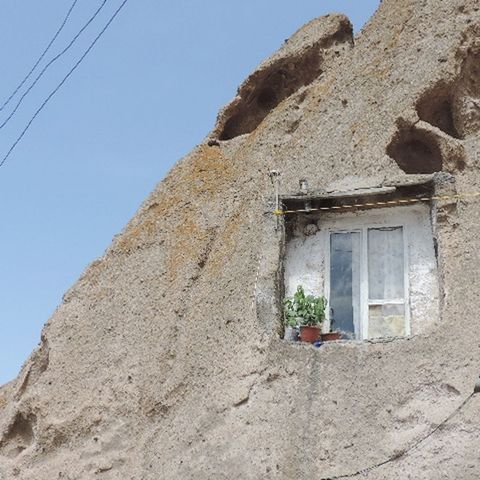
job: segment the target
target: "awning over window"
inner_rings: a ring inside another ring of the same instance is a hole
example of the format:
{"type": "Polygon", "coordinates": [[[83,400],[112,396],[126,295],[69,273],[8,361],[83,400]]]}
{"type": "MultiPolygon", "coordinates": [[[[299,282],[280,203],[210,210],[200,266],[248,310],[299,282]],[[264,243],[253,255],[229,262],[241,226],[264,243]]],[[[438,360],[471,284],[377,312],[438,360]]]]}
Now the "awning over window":
{"type": "Polygon", "coordinates": [[[352,189],[345,189],[333,190],[328,188],[309,191],[305,193],[301,192],[284,195],[280,195],[280,201],[283,211],[291,213],[305,213],[325,210],[358,209],[365,209],[375,207],[384,207],[415,203],[426,200],[434,194],[434,175],[413,175],[396,178],[389,181],[384,181],[382,185],[363,187],[359,185],[352,189]]]}

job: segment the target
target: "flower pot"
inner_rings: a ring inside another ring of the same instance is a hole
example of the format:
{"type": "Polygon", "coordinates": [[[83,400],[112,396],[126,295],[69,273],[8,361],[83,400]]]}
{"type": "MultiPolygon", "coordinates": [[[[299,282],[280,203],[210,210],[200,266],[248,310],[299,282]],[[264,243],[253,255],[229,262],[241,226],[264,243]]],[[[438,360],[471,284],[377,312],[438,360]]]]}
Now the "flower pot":
{"type": "Polygon", "coordinates": [[[322,333],[321,335],[321,339],[323,342],[340,340],[341,338],[341,332],[331,332],[327,333],[322,333]]]}
{"type": "Polygon", "coordinates": [[[295,327],[287,326],[289,327],[285,327],[284,336],[284,340],[294,342],[298,341],[298,331],[296,327],[295,327]]]}
{"type": "Polygon", "coordinates": [[[321,327],[319,326],[301,326],[300,329],[300,339],[304,342],[313,343],[319,339],[321,332],[321,327]]]}

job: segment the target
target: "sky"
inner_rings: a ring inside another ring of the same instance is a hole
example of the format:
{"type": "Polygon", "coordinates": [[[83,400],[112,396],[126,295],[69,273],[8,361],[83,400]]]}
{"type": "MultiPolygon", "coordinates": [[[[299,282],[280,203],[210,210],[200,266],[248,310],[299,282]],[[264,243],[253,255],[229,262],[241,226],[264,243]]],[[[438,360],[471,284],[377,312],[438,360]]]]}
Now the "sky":
{"type": "MultiPolygon", "coordinates": [[[[42,327],[60,303],[62,296],[92,260],[103,254],[115,234],[120,232],[145,198],[178,160],[203,140],[214,124],[218,110],[233,97],[239,84],[264,59],[280,47],[284,40],[312,18],[332,12],[347,13],[357,33],[379,5],[380,0],[301,0],[244,0],[235,3],[224,0],[129,0],[97,44],[41,112],[0,170],[0,385],[13,379],[39,341],[42,327]]],[[[17,111],[0,130],[0,162],[39,107],[79,59],[123,0],[77,0],[65,26],[35,71],[14,99],[0,111],[0,126],[7,119],[23,93],[47,64],[67,45],[98,8],[105,3],[99,14],[68,51],[48,68],[24,99],[17,111]]],[[[62,23],[74,0],[2,0],[0,20],[0,60],[3,66],[0,81],[0,107],[5,102],[34,65],[62,23]]]]}

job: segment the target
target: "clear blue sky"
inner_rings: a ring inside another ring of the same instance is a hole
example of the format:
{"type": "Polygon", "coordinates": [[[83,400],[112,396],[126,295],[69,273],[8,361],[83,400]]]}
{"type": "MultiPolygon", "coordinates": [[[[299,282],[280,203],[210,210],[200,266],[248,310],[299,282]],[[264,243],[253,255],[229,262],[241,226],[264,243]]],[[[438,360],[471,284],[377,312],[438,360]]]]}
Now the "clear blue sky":
{"type": "MultiPolygon", "coordinates": [[[[346,13],[358,31],[379,5],[380,0],[301,0],[245,0],[238,2],[219,0],[181,0],[173,2],[154,0],[130,0],[120,15],[81,66],[43,111],[0,172],[0,217],[1,221],[0,280],[0,384],[13,379],[39,340],[41,329],[61,300],[63,294],[91,261],[102,254],[115,234],[121,230],[143,200],[174,163],[201,141],[212,127],[219,108],[234,96],[237,86],[260,61],[274,51],[300,26],[314,17],[335,11],[346,13]]],[[[0,105],[5,100],[34,63],[59,26],[73,0],[4,0],[1,7],[0,24],[0,56],[2,67],[0,82],[0,105]]],[[[12,119],[0,132],[0,156],[4,154],[39,105],[72,66],[122,0],[108,0],[102,13],[64,58],[48,71],[12,119]]],[[[67,25],[42,65],[62,49],[102,2],[79,0],[67,25]]],[[[7,108],[0,115],[0,124],[6,116],[7,108]]]]}

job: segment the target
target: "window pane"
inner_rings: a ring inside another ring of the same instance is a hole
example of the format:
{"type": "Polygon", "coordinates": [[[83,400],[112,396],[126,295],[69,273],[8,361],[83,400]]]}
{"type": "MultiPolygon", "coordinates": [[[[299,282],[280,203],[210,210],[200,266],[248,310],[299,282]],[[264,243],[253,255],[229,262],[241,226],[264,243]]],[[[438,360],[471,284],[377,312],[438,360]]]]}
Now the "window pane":
{"type": "Polygon", "coordinates": [[[333,329],[344,332],[344,337],[349,338],[355,338],[356,325],[358,330],[360,307],[360,233],[356,232],[348,233],[331,233],[330,272],[330,316],[333,321],[333,329]]]}
{"type": "Polygon", "coordinates": [[[369,305],[369,315],[368,338],[374,338],[400,336],[406,335],[405,320],[405,309],[404,305],[369,305]]]}
{"type": "Polygon", "coordinates": [[[404,260],[403,227],[397,227],[395,228],[368,229],[368,255],[369,299],[385,300],[404,299],[404,260]]]}

